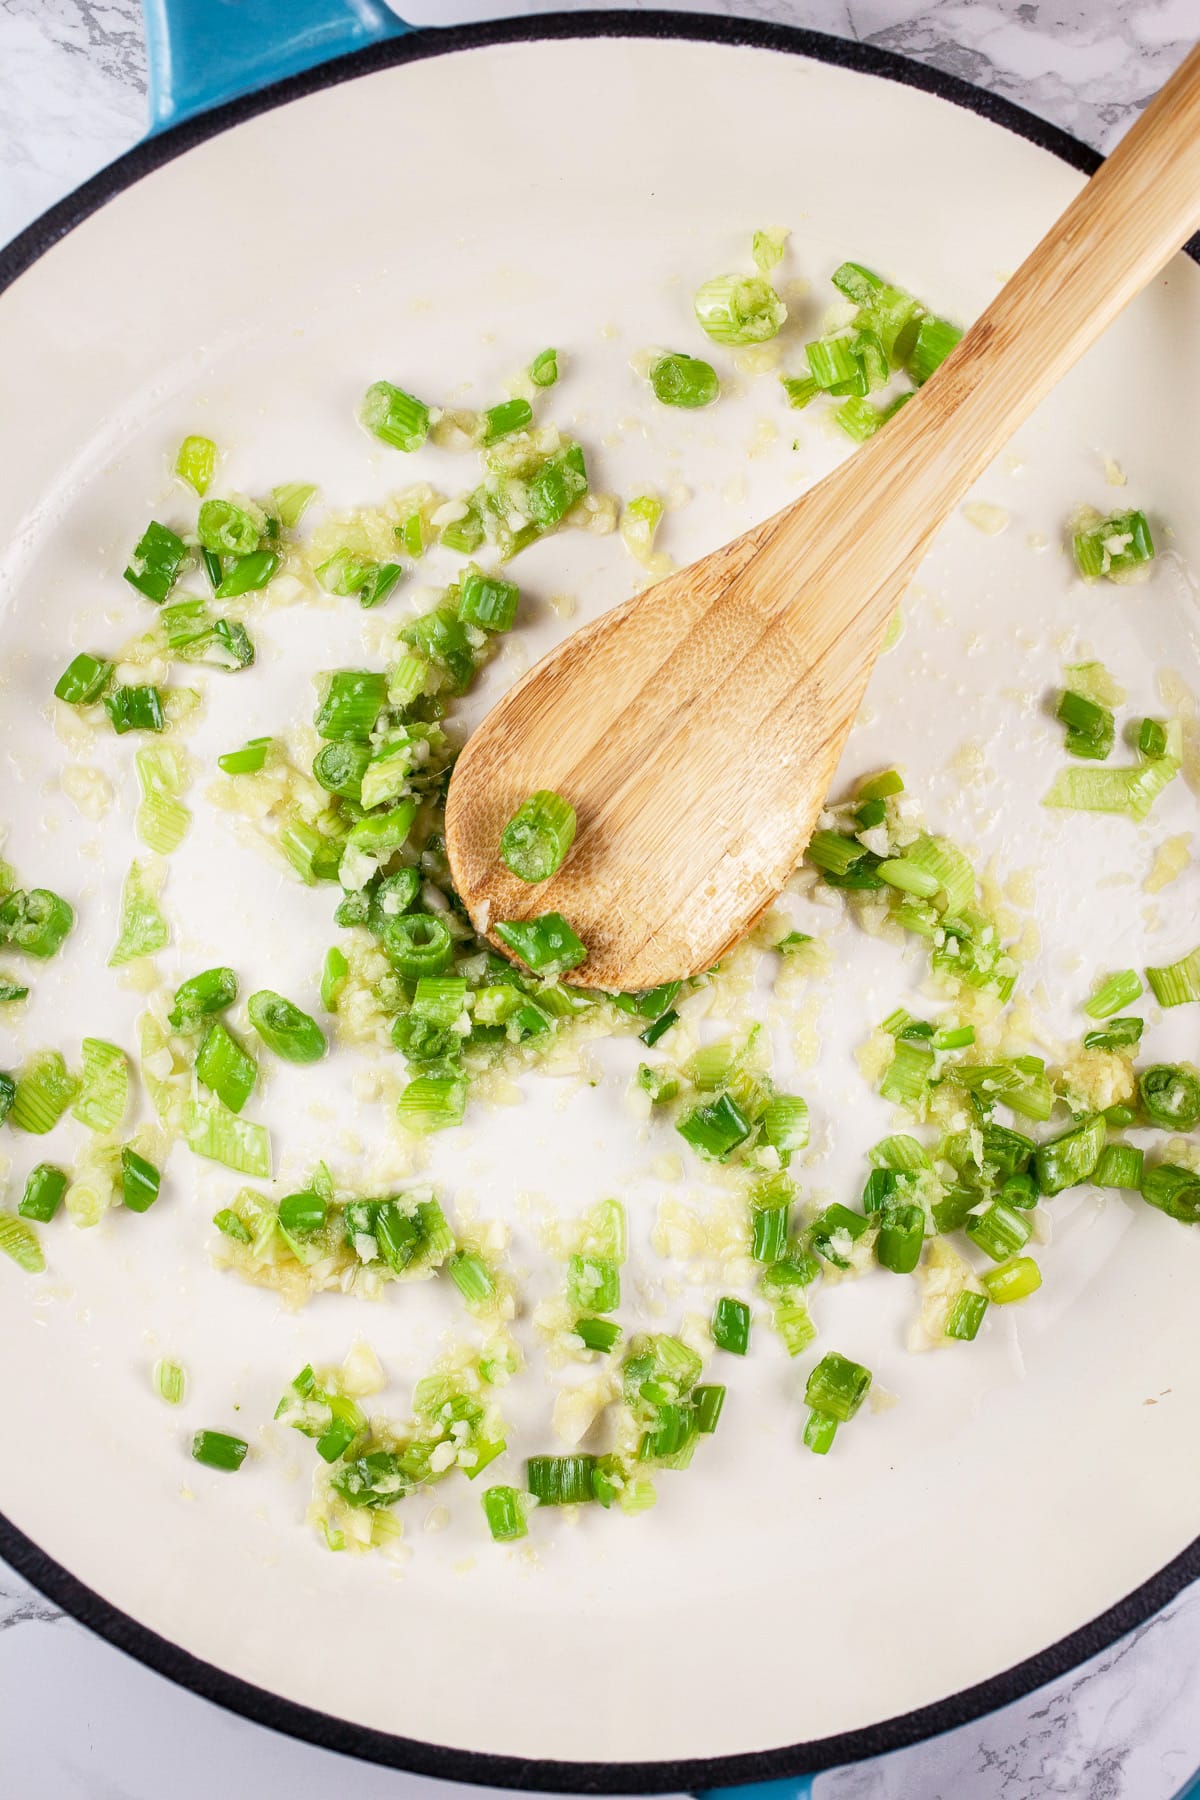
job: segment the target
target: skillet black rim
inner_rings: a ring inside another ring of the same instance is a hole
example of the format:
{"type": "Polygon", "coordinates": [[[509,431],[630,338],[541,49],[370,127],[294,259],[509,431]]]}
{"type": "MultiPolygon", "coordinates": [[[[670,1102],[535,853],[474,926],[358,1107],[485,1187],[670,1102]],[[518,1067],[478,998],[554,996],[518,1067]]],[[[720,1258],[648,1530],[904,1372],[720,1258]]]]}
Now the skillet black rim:
{"type": "MultiPolygon", "coordinates": [[[[651,1793],[701,1790],[809,1774],[905,1748],[1001,1709],[1105,1650],[1159,1611],[1200,1575],[1200,1537],[1155,1576],[1104,1613],[1043,1651],[984,1682],[923,1708],[858,1730],[773,1750],[715,1758],[650,1763],[578,1762],[517,1758],[450,1749],[355,1725],[290,1701],[226,1673],[139,1624],[71,1575],[0,1514],[0,1557],[58,1606],[116,1647],[196,1694],[242,1716],[328,1750],[441,1779],[539,1791],[595,1793],[651,1793]]],[[[1089,176],[1103,159],[1091,148],[1011,102],[941,71],[864,44],[777,24],[688,13],[588,12],[427,31],[386,41],[212,110],[141,143],[53,207],[0,251],[0,292],[70,231],[122,191],[192,147],[247,119],[305,95],[392,65],[494,44],[599,37],[682,39],[773,50],[900,82],[967,109],[1046,150],[1089,176]]],[[[1200,233],[1185,248],[1200,263],[1200,233]]]]}

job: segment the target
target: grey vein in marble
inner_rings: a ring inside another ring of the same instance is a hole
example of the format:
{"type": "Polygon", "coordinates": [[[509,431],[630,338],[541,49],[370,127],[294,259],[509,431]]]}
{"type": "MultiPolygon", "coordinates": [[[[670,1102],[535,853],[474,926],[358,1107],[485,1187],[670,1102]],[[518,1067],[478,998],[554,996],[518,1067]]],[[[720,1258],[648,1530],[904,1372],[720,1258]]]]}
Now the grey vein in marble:
{"type": "MultiPolygon", "coordinates": [[[[176,1688],[95,1638],[0,1565],[0,1794],[35,1800],[207,1800],[215,1793],[266,1800],[326,1800],[334,1792],[362,1800],[445,1800],[439,1784],[365,1766],[272,1734],[176,1688]]],[[[984,1719],[915,1748],[817,1778],[817,1800],[1168,1800],[1200,1765],[1200,1589],[1192,1589],[1165,1613],[1065,1679],[984,1719]]],[[[1110,147],[1200,34],[1199,0],[718,0],[659,0],[666,7],[771,19],[845,36],[926,62],[1011,99],[1100,148],[1110,147]]],[[[0,0],[0,243],[141,136],[145,121],[145,66],[139,0],[0,0]]],[[[577,11],[585,1],[411,0],[404,14],[415,25],[447,24],[517,12],[577,11]]]]}

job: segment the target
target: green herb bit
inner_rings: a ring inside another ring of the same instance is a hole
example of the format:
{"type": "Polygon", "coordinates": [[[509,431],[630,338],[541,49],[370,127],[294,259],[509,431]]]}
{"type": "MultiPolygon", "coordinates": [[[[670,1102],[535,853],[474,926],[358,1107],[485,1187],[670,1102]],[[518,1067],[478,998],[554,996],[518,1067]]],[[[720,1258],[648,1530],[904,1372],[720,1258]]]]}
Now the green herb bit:
{"type": "Polygon", "coordinates": [[[252,1092],[257,1080],[257,1063],[221,1021],[217,1020],[209,1025],[197,1055],[195,1067],[197,1077],[233,1113],[239,1113],[252,1092]]]}
{"type": "Polygon", "coordinates": [[[100,698],[111,680],[115,665],[110,661],[81,652],[72,659],[53,690],[56,697],[69,704],[80,706],[90,704],[100,698]]]}
{"type": "Polygon", "coordinates": [[[367,431],[384,442],[404,452],[414,452],[423,445],[428,435],[430,423],[429,408],[413,396],[386,380],[380,380],[367,389],[360,408],[360,421],[367,431]]]}
{"type": "Polygon", "coordinates": [[[1146,968],[1146,977],[1157,1001],[1165,1008],[1200,1000],[1200,945],[1186,956],[1171,965],[1146,968]]]}
{"type": "Polygon", "coordinates": [[[529,377],[535,385],[543,389],[555,385],[559,377],[556,348],[548,348],[539,353],[534,359],[529,368],[529,377]]]}
{"type": "Polygon", "coordinates": [[[1034,1260],[1025,1256],[1019,1256],[995,1269],[985,1271],[981,1278],[990,1300],[1000,1305],[1022,1301],[1042,1286],[1041,1271],[1034,1260]]]}
{"type": "Polygon", "coordinates": [[[840,1423],[849,1422],[858,1411],[871,1385],[872,1377],[869,1370],[836,1352],[826,1353],[808,1376],[804,1398],[809,1406],[830,1416],[840,1423]]]}
{"type": "Polygon", "coordinates": [[[1141,1071],[1138,1077],[1138,1090],[1144,1112],[1153,1124],[1162,1128],[1182,1132],[1191,1131],[1200,1121],[1200,1081],[1194,1071],[1183,1066],[1159,1064],[1141,1071]]]}
{"type": "Polygon", "coordinates": [[[343,670],[332,673],[323,699],[314,717],[315,728],[323,738],[333,741],[368,741],[379,714],[388,702],[386,675],[378,672],[357,670],[343,670]]]}
{"type": "Polygon", "coordinates": [[[164,729],[165,721],[160,690],[154,685],[120,686],[104,697],[103,704],[115,732],[121,736],[133,729],[159,733],[164,729]]]}
{"type": "Polygon", "coordinates": [[[137,543],[129,564],[124,571],[124,579],[149,599],[161,603],[171,591],[187,553],[184,541],[173,532],[153,520],[137,543]]]}
{"type": "Polygon", "coordinates": [[[1111,974],[1100,984],[1084,1006],[1085,1013],[1092,1019],[1104,1019],[1118,1012],[1141,996],[1144,987],[1135,970],[1129,969],[1111,974]]]}
{"type": "Polygon", "coordinates": [[[525,430],[532,423],[533,413],[529,402],[522,398],[514,398],[485,410],[480,419],[479,441],[485,448],[514,433],[525,430]]]}
{"type": "Polygon", "coordinates": [[[732,347],[764,342],[774,337],[787,317],[787,308],[773,288],[762,276],[725,275],[711,279],[700,287],[694,298],[695,315],[703,330],[715,342],[732,347]]]}
{"type": "Polygon", "coordinates": [[[49,1223],[55,1215],[65,1193],[68,1182],[67,1175],[59,1168],[44,1163],[36,1166],[27,1178],[22,1199],[17,1210],[21,1218],[41,1223],[49,1223]]]}
{"type": "Polygon", "coordinates": [[[514,1488],[507,1486],[496,1486],[485,1490],[482,1496],[482,1503],[489,1530],[495,1542],[514,1542],[527,1536],[524,1496],[514,1488]]]}
{"type": "Polygon", "coordinates": [[[227,967],[218,967],[203,972],[183,982],[175,992],[173,1008],[168,1015],[168,1022],[174,1030],[180,1032],[192,1029],[202,1020],[227,1009],[235,1003],[238,993],[238,983],[234,971],[227,967]]]}
{"type": "Polygon", "coordinates": [[[52,958],[58,952],[74,924],[75,915],[68,902],[50,890],[34,889],[27,893],[17,890],[7,895],[0,904],[0,943],[41,960],[52,958]]]}
{"type": "Polygon", "coordinates": [[[145,1213],[158,1197],[161,1185],[161,1174],[157,1167],[130,1147],[124,1146],[121,1153],[122,1200],[126,1209],[136,1213],[145,1213]]]}
{"type": "Polygon", "coordinates": [[[214,1469],[234,1473],[241,1468],[248,1451],[248,1442],[232,1435],[212,1430],[199,1430],[193,1437],[191,1451],[192,1458],[197,1462],[214,1469]]]}
{"type": "Polygon", "coordinates": [[[472,565],[461,578],[458,617],[461,622],[492,633],[503,633],[511,629],[516,619],[519,602],[519,590],[516,584],[500,578],[487,576],[472,565]]]}
{"type": "Polygon", "coordinates": [[[944,1335],[949,1338],[964,1341],[973,1341],[977,1335],[989,1303],[988,1295],[965,1290],[957,1295],[950,1309],[944,1329],[944,1335]]]}
{"type": "Polygon", "coordinates": [[[27,1273],[42,1273],[45,1269],[45,1260],[36,1232],[31,1224],[14,1214],[0,1211],[0,1253],[8,1257],[27,1273]]]}
{"type": "Polygon", "coordinates": [[[174,468],[175,474],[190,486],[201,497],[205,496],[216,465],[217,447],[213,441],[203,436],[188,436],[182,442],[177,453],[174,468]]]}
{"type": "Polygon", "coordinates": [[[1153,560],[1155,548],[1146,516],[1139,509],[1104,518],[1098,523],[1074,534],[1072,544],[1075,562],[1081,576],[1090,581],[1103,577],[1117,581],[1134,569],[1153,560]]]}
{"type": "Polygon", "coordinates": [[[548,976],[559,975],[583,962],[587,955],[587,949],[561,914],[550,912],[532,919],[501,922],[495,928],[496,934],[511,952],[522,960],[533,973],[548,976]]]}
{"type": "Polygon", "coordinates": [[[1193,1170],[1166,1163],[1158,1163],[1144,1168],[1140,1189],[1142,1199],[1180,1222],[1190,1224],[1200,1222],[1200,1178],[1193,1170]]]}
{"type": "Polygon", "coordinates": [[[273,741],[269,736],[249,740],[242,749],[218,756],[218,766],[225,774],[234,775],[256,773],[262,770],[273,741]]]}
{"type": "Polygon", "coordinates": [[[664,405],[688,409],[698,409],[712,404],[720,395],[720,384],[716,373],[709,363],[682,353],[671,353],[658,360],[650,371],[650,381],[656,398],[664,405]]]}
{"type": "Polygon", "coordinates": [[[524,800],[502,831],[500,842],[500,856],[506,867],[521,880],[532,884],[547,880],[557,872],[565,860],[575,836],[576,816],[573,806],[552,790],[540,790],[524,800]]]}
{"type": "Polygon", "coordinates": [[[746,1355],[749,1343],[751,1323],[750,1308],[745,1302],[735,1297],[724,1296],[717,1300],[712,1317],[711,1327],[714,1344],[717,1348],[739,1356],[746,1355]]]}
{"type": "Polygon", "coordinates": [[[247,1008],[251,1023],[269,1049],[286,1061],[301,1064],[318,1062],[326,1053],[327,1045],[324,1033],[313,1019],[290,1001],[270,990],[260,990],[249,997],[247,1008]]]}
{"type": "Polygon", "coordinates": [[[63,1115],[76,1096],[79,1084],[68,1072],[63,1057],[56,1051],[46,1050],[32,1054],[21,1070],[8,1113],[9,1125],[38,1136],[47,1134],[63,1115]]]}
{"type": "Polygon", "coordinates": [[[596,1458],[588,1453],[559,1456],[538,1456],[527,1459],[526,1474],[528,1492],[542,1505],[568,1505],[585,1503],[594,1499],[592,1479],[596,1458]]]}
{"type": "Polygon", "coordinates": [[[915,385],[919,387],[939,368],[963,337],[962,330],[944,319],[926,315],[921,319],[917,329],[915,342],[908,358],[907,370],[915,385]]]}
{"type": "Polygon", "coordinates": [[[622,1337],[621,1327],[612,1320],[590,1317],[580,1317],[575,1322],[573,1330],[585,1349],[601,1354],[610,1354],[622,1337]]]}
{"type": "Polygon", "coordinates": [[[1069,754],[1085,759],[1104,761],[1111,752],[1115,739],[1115,721],[1112,711],[1080,693],[1068,689],[1061,693],[1055,715],[1067,728],[1065,746],[1069,754]]]}

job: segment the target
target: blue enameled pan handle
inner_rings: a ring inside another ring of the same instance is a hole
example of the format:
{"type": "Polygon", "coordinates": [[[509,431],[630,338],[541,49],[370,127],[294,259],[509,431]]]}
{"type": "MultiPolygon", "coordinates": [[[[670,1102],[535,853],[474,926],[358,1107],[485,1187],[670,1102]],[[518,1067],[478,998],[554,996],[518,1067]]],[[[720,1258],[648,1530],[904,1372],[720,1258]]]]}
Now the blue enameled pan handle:
{"type": "Polygon", "coordinates": [[[200,113],[354,50],[407,33],[411,30],[383,0],[143,0],[149,73],[150,131],[152,135],[200,113]]]}

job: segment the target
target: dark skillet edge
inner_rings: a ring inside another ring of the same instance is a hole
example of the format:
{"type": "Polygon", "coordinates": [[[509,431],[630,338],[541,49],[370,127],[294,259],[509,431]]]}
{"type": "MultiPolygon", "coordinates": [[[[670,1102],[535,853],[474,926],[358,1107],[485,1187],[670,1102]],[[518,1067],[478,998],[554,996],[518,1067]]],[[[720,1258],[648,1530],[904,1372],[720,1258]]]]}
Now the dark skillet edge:
{"type": "MultiPolygon", "coordinates": [[[[0,1514],[0,1556],[42,1594],[113,1646],[186,1689],[251,1721],[336,1753],[444,1780],[537,1791],[621,1794],[693,1791],[785,1778],[877,1757],[934,1737],[1006,1707],[1107,1649],[1152,1617],[1200,1577],[1200,1536],[1149,1580],[1086,1625],[998,1675],[910,1713],[858,1729],[804,1743],[741,1755],[668,1762],[571,1762],[503,1756],[449,1749],[356,1725],[284,1699],[208,1664],[130,1618],[68,1572],[0,1514]]],[[[424,31],[377,44],[214,109],[135,146],[41,216],[0,251],[0,293],[74,228],[141,178],[225,129],[313,92],[395,64],[496,44],[598,37],[696,40],[787,53],[899,82],[955,104],[1035,144],[1086,175],[1103,160],[1097,152],[1024,108],[941,71],[874,47],[816,32],[758,21],[684,13],[596,11],[424,31]]],[[[1184,248],[1200,264],[1199,233],[1184,248]]]]}

